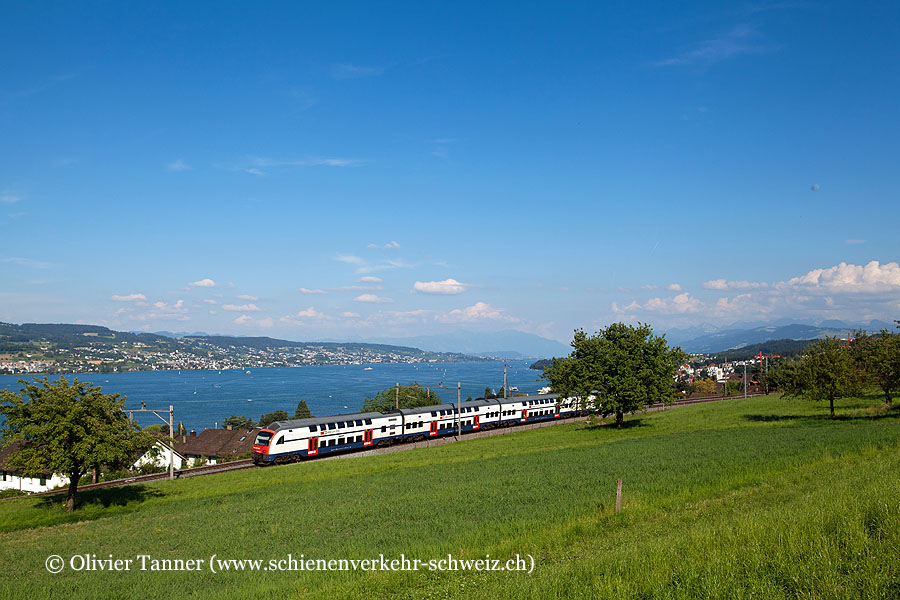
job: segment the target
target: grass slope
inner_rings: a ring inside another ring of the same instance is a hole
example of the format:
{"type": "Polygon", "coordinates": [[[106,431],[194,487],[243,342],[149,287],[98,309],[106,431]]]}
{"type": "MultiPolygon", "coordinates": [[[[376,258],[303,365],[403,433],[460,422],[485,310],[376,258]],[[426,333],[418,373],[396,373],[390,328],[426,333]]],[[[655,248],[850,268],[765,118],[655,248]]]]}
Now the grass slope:
{"type": "Polygon", "coordinates": [[[900,598],[900,568],[896,567],[900,540],[900,413],[879,411],[875,396],[843,402],[836,421],[825,418],[823,407],[774,397],[732,400],[634,417],[623,431],[572,424],[403,453],[247,471],[83,494],[80,510],[70,516],[53,500],[37,498],[0,502],[0,562],[11,567],[0,572],[0,596],[14,598],[28,585],[36,597],[195,597],[406,598],[494,597],[499,598],[900,598]],[[224,559],[282,559],[290,553],[295,558],[400,558],[466,558],[534,556],[534,572],[211,572],[206,562],[213,553],[224,559]],[[86,553],[132,559],[142,553],[161,559],[203,559],[202,572],[127,571],[46,573],[43,562],[50,553],[67,558],[86,553]],[[624,478],[623,514],[613,515],[615,478],[624,478]]]}

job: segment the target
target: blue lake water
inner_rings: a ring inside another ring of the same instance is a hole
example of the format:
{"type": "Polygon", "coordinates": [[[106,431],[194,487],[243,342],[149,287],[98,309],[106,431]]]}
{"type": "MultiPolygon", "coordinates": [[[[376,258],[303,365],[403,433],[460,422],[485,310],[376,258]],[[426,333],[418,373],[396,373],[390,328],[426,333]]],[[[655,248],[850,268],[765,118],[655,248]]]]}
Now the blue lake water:
{"type": "MultiPolygon", "coordinates": [[[[230,415],[239,415],[258,420],[262,414],[281,409],[293,415],[299,400],[305,400],[314,415],[323,416],[358,411],[366,398],[398,383],[416,382],[433,390],[445,402],[455,402],[457,381],[461,382],[461,399],[483,396],[486,386],[498,390],[503,384],[503,364],[499,362],[387,364],[317,366],[211,371],[155,371],[103,374],[65,375],[101,387],[104,393],[115,393],[126,396],[125,409],[139,408],[142,402],[149,408],[166,410],[173,404],[175,423],[182,422],[188,430],[219,426],[230,415]],[[453,391],[434,388],[441,383],[453,391]]],[[[534,393],[547,384],[538,379],[540,372],[527,368],[534,361],[514,361],[507,364],[508,385],[518,387],[521,392],[534,393]]],[[[0,389],[18,390],[22,387],[17,381],[27,376],[0,376],[0,389]]],[[[150,413],[138,413],[135,418],[143,426],[162,422],[150,413]]]]}

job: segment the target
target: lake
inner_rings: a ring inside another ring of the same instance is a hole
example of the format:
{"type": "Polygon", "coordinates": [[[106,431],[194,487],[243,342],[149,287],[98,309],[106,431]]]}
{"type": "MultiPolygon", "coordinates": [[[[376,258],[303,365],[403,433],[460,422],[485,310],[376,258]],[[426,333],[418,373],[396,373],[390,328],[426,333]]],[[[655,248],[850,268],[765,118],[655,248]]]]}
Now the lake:
{"type": "MultiPolygon", "coordinates": [[[[220,426],[225,418],[233,415],[246,416],[257,421],[262,414],[281,409],[293,415],[299,400],[305,400],[314,416],[322,416],[359,411],[366,398],[398,383],[416,382],[435,391],[443,402],[455,402],[457,381],[461,382],[461,399],[483,396],[486,386],[498,390],[503,384],[503,362],[474,362],[467,363],[387,364],[315,366],[212,371],[154,371],[119,373],[65,375],[101,387],[104,393],[115,393],[126,396],[125,409],[139,408],[142,402],[149,408],[167,411],[170,404],[174,406],[174,423],[182,422],[187,430],[220,426]],[[434,388],[441,383],[453,391],[434,388]]],[[[547,384],[538,379],[540,372],[528,368],[533,360],[507,362],[508,384],[526,393],[534,393],[547,384]]],[[[0,376],[0,389],[18,390],[22,386],[17,382],[26,375],[0,376]]],[[[138,413],[135,418],[143,426],[161,422],[151,413],[138,413]]]]}

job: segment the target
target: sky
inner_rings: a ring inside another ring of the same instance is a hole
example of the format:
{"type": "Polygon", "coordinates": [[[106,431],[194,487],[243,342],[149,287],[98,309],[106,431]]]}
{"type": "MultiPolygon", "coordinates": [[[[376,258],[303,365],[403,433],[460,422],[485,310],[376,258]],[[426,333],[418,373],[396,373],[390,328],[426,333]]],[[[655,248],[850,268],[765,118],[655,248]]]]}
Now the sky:
{"type": "Polygon", "coordinates": [[[616,321],[651,323],[656,330],[747,322],[900,319],[900,103],[900,4],[880,2],[649,2],[243,3],[5,2],[0,11],[0,321],[91,323],[122,330],[265,335],[297,340],[399,337],[455,331],[520,330],[567,342],[576,328],[594,331],[616,321]]]}

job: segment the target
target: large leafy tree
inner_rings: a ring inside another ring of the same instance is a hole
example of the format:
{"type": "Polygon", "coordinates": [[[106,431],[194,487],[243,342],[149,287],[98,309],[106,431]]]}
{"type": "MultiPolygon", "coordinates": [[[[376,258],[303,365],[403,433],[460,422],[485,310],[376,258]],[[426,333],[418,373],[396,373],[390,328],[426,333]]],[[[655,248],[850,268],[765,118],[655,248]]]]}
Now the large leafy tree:
{"type": "Polygon", "coordinates": [[[135,451],[152,443],[152,438],[131,421],[124,411],[124,398],[116,394],[104,394],[99,387],[92,387],[75,379],[70,383],[64,376],[52,383],[46,377],[33,383],[22,380],[23,389],[15,393],[5,390],[0,393],[0,413],[5,419],[0,431],[5,445],[17,444],[18,450],[8,459],[11,465],[21,469],[25,476],[34,476],[43,472],[62,473],[70,479],[65,505],[68,510],[74,510],[77,488],[80,478],[94,468],[104,465],[111,465],[131,459],[135,451]]]}
{"type": "Polygon", "coordinates": [[[632,413],[651,403],[671,401],[674,397],[673,384],[678,367],[687,357],[679,347],[669,347],[664,336],[656,336],[649,325],[639,323],[635,326],[615,322],[591,337],[582,330],[576,330],[572,344],[573,350],[567,358],[553,360],[550,366],[544,370],[542,377],[549,381],[553,390],[565,396],[576,395],[604,416],[615,415],[617,428],[623,425],[625,413],[632,413]]]}
{"type": "Polygon", "coordinates": [[[836,338],[824,338],[809,347],[805,356],[798,360],[785,363],[781,368],[776,379],[787,396],[801,397],[816,401],[829,401],[831,419],[835,417],[834,403],[836,399],[856,395],[859,391],[859,376],[849,348],[845,346],[836,338]]]}
{"type": "MultiPolygon", "coordinates": [[[[441,399],[433,392],[416,383],[411,382],[407,385],[399,385],[399,408],[409,408],[432,405],[441,403],[441,399]]],[[[363,411],[389,412],[394,409],[397,403],[398,393],[398,387],[391,387],[383,390],[374,396],[364,399],[363,411]]]]}
{"type": "Polygon", "coordinates": [[[858,366],[865,374],[867,379],[880,387],[884,395],[885,403],[890,405],[894,394],[900,389],[900,333],[891,332],[883,328],[879,335],[869,335],[864,332],[859,332],[852,346],[852,354],[858,366]]]}

